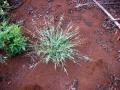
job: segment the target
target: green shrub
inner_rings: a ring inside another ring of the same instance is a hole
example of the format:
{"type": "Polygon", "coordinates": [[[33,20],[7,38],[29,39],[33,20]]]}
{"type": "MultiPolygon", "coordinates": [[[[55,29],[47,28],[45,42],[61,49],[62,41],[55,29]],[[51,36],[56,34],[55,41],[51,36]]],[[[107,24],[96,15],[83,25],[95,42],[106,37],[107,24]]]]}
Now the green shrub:
{"type": "Polygon", "coordinates": [[[75,37],[78,37],[78,32],[75,31],[75,28],[74,30],[71,24],[71,26],[69,25],[66,30],[63,30],[61,26],[63,18],[62,16],[57,26],[56,27],[53,23],[53,25],[48,21],[44,27],[39,30],[35,31],[38,33],[35,35],[33,35],[37,38],[37,42],[35,46],[35,50],[38,56],[42,56],[43,60],[43,62],[47,64],[47,63],[51,61],[51,62],[55,64],[55,69],[58,66],[62,66],[63,69],[66,70],[65,67],[65,63],[67,60],[71,60],[75,62],[75,55],[77,50],[75,48],[79,41],[76,42],[76,44],[72,42],[75,42],[73,41],[75,37]]]}
{"type": "Polygon", "coordinates": [[[8,11],[9,11],[9,2],[8,4],[7,0],[0,0],[0,21],[4,21],[2,20],[6,19],[8,11]]]}
{"type": "Polygon", "coordinates": [[[16,56],[14,55],[19,54],[24,51],[25,51],[26,44],[26,40],[25,39],[22,35],[20,31],[20,27],[18,25],[12,24],[8,24],[5,22],[4,22],[0,24],[0,48],[1,50],[5,50],[10,56],[16,56]]]}

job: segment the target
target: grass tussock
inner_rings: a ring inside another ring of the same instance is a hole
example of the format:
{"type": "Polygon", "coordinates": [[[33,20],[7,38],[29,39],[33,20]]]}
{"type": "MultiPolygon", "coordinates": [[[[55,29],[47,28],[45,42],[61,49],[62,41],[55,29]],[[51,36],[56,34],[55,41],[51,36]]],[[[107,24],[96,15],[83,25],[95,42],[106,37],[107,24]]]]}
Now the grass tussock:
{"type": "MultiPolygon", "coordinates": [[[[57,66],[58,67],[62,67],[65,71],[66,70],[65,67],[65,62],[69,60],[71,60],[75,63],[77,63],[76,60],[76,56],[78,56],[79,58],[78,54],[79,51],[75,49],[75,48],[81,44],[81,41],[79,35],[79,28],[74,26],[72,23],[70,23],[65,27],[67,28],[63,28],[64,25],[63,24],[64,19],[63,16],[61,16],[59,21],[57,25],[55,25],[54,18],[53,16],[47,16],[46,18],[45,16],[44,22],[45,20],[45,25],[41,28],[40,29],[36,28],[36,33],[34,34],[33,35],[34,38],[36,38],[36,42],[34,46],[35,52],[37,55],[38,56],[42,58],[42,62],[46,63],[47,65],[50,61],[51,62],[55,64],[55,70],[57,66]]],[[[84,56],[82,57],[80,55],[80,59],[81,58],[84,58],[84,56]]]]}

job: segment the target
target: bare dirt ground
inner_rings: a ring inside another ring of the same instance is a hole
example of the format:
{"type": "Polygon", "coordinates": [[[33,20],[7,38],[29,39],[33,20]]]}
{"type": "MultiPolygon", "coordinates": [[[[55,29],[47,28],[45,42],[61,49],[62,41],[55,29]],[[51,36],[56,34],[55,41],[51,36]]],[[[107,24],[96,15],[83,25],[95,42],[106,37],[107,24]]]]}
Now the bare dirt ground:
{"type": "Polygon", "coordinates": [[[119,53],[120,55],[120,49],[119,32],[116,32],[118,28],[115,28],[111,30],[107,30],[102,27],[102,25],[106,17],[106,15],[99,9],[95,7],[79,9],[77,9],[74,7],[76,3],[75,0],[23,0],[24,2],[20,7],[11,11],[10,17],[10,21],[19,24],[24,27],[23,28],[22,32],[26,32],[26,29],[32,31],[34,31],[33,25],[30,23],[32,23],[32,19],[34,19],[37,25],[42,25],[43,18],[45,14],[50,14],[54,15],[56,23],[58,21],[60,16],[64,13],[65,18],[64,23],[67,24],[71,21],[81,29],[79,29],[81,36],[81,38],[85,40],[78,50],[80,50],[82,54],[89,56],[92,60],[93,61],[88,62],[80,61],[79,63],[80,65],[73,64],[72,62],[68,62],[67,64],[68,76],[60,69],[55,70],[53,65],[54,64],[50,63],[48,65],[40,63],[33,67],[32,66],[36,64],[36,61],[34,61],[30,58],[26,56],[26,53],[17,56],[6,62],[6,64],[0,64],[0,90],[120,90],[120,64],[119,60],[120,58],[119,53]]]}

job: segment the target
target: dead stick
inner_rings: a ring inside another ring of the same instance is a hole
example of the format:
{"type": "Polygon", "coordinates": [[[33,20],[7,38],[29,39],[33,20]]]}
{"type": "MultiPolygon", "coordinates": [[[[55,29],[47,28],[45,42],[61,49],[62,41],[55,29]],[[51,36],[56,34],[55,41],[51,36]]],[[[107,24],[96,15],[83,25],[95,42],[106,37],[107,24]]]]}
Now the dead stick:
{"type": "MultiPolygon", "coordinates": [[[[84,4],[79,3],[74,7],[78,8],[84,6],[91,5],[95,5],[95,3],[93,2],[88,2],[86,3],[82,3],[84,4]]],[[[111,5],[120,4],[120,3],[105,3],[97,2],[100,3],[102,5],[111,5]]]]}
{"type": "Polygon", "coordinates": [[[115,23],[116,27],[117,25],[120,30],[120,23],[119,25],[118,21],[115,20],[115,19],[104,7],[95,0],[93,0],[97,6],[103,10],[108,16],[108,17],[115,23]]]}
{"type": "Polygon", "coordinates": [[[120,18],[117,18],[113,20],[120,21],[120,18]]]}

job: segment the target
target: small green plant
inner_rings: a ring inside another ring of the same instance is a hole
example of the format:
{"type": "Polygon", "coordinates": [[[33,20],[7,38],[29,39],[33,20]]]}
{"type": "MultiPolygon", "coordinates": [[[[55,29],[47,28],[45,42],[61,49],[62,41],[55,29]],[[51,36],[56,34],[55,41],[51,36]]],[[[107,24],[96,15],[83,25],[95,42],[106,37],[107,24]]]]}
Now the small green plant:
{"type": "Polygon", "coordinates": [[[39,30],[37,30],[35,35],[33,36],[38,39],[37,40],[35,47],[35,50],[38,56],[42,56],[43,60],[42,61],[47,64],[49,62],[51,62],[55,64],[55,68],[59,66],[63,68],[66,72],[65,66],[65,62],[68,60],[71,60],[75,62],[77,61],[75,61],[75,57],[77,54],[77,50],[75,48],[77,45],[81,43],[80,40],[81,39],[77,37],[79,36],[78,33],[80,33],[76,30],[79,28],[73,28],[73,25],[71,24],[68,25],[65,31],[62,27],[62,25],[63,17],[61,17],[59,22],[57,26],[54,25],[56,24],[52,24],[51,20],[45,21],[45,26],[39,30]]]}
{"type": "Polygon", "coordinates": [[[24,51],[25,51],[26,44],[26,40],[22,35],[20,31],[20,27],[17,25],[13,24],[9,24],[5,22],[2,22],[0,25],[0,49],[5,51],[11,56],[16,56],[14,55],[19,54],[24,51]]]}
{"type": "Polygon", "coordinates": [[[5,18],[6,20],[7,14],[10,8],[8,7],[10,7],[8,2],[6,1],[8,0],[0,0],[0,21],[3,21],[5,18]]]}

